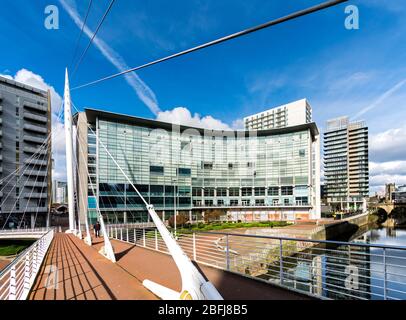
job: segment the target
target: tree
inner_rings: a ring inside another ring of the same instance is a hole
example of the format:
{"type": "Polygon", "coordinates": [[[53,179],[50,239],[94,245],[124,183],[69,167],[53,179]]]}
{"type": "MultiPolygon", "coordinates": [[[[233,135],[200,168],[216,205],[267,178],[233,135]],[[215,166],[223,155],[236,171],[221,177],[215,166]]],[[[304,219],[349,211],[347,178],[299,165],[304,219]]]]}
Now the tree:
{"type": "MultiPolygon", "coordinates": [[[[176,224],[177,228],[181,227],[181,228],[185,226],[188,223],[189,219],[185,214],[178,214],[176,217],[176,224]]],[[[174,216],[171,216],[168,220],[169,225],[170,225],[173,229],[175,225],[174,216]]]]}
{"type": "Polygon", "coordinates": [[[204,215],[204,219],[206,223],[214,221],[219,220],[220,216],[221,216],[225,213],[221,210],[217,209],[213,209],[213,210],[206,211],[204,215]]]}

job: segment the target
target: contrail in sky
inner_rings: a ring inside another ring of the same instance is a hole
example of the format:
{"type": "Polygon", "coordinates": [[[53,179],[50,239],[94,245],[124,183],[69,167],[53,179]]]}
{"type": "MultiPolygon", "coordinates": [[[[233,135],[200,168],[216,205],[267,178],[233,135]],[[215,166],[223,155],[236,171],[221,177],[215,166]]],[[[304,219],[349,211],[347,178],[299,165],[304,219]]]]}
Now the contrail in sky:
{"type": "MultiPolygon", "coordinates": [[[[158,102],[154,93],[142,79],[134,72],[126,75],[125,78],[127,82],[134,90],[138,96],[152,112],[156,115],[161,111],[159,107],[158,102]]],[[[129,69],[129,67],[121,56],[102,40],[97,35],[93,42],[96,47],[110,63],[116,67],[120,72],[129,69]]],[[[83,24],[83,21],[75,7],[72,3],[72,1],[66,0],[59,0],[65,10],[80,30],[83,24]]],[[[84,34],[90,39],[92,37],[93,33],[86,25],[83,30],[84,34]]]]}

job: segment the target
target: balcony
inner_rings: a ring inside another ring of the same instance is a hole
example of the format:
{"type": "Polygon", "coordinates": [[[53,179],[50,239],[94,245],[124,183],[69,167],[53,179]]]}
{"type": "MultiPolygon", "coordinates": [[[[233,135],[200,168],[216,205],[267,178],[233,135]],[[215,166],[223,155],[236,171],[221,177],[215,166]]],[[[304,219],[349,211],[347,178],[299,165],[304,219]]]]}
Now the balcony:
{"type": "Polygon", "coordinates": [[[36,154],[43,155],[47,154],[48,151],[46,149],[42,149],[40,150],[39,148],[31,147],[24,147],[23,150],[25,153],[32,154],[36,154]]]}
{"type": "MultiPolygon", "coordinates": [[[[25,162],[27,164],[42,166],[46,166],[48,164],[48,160],[28,159],[26,159],[25,162]]],[[[29,170],[28,168],[27,170],[29,170]]]]}
{"type": "Polygon", "coordinates": [[[34,136],[26,134],[25,134],[23,138],[25,142],[26,141],[27,141],[41,144],[45,142],[46,138],[47,137],[42,137],[34,136]]]}
{"type": "Polygon", "coordinates": [[[35,114],[28,112],[24,112],[24,119],[27,119],[36,121],[44,123],[46,123],[48,122],[48,118],[45,116],[35,114]]]}
{"type": "Polygon", "coordinates": [[[27,130],[35,132],[42,133],[46,134],[48,131],[48,129],[44,127],[30,124],[24,124],[24,130],[27,130]]]}
{"type": "Polygon", "coordinates": [[[48,208],[46,207],[33,207],[35,208],[30,207],[32,208],[28,208],[23,212],[30,213],[44,213],[48,212],[48,208]]]}
{"type": "Polygon", "coordinates": [[[38,199],[47,198],[47,193],[33,193],[27,192],[29,193],[24,193],[24,198],[38,199]]]}
{"type": "Polygon", "coordinates": [[[27,169],[24,173],[25,176],[29,176],[34,177],[38,176],[45,177],[48,175],[48,172],[44,170],[44,171],[33,170],[27,169]]]}
{"type": "Polygon", "coordinates": [[[24,184],[24,187],[37,187],[46,188],[47,186],[47,182],[28,181],[27,180],[24,184]]]}
{"type": "Polygon", "coordinates": [[[43,111],[43,112],[47,112],[48,110],[49,109],[45,106],[40,105],[33,103],[25,101],[24,102],[24,107],[29,108],[36,110],[43,111]]]}

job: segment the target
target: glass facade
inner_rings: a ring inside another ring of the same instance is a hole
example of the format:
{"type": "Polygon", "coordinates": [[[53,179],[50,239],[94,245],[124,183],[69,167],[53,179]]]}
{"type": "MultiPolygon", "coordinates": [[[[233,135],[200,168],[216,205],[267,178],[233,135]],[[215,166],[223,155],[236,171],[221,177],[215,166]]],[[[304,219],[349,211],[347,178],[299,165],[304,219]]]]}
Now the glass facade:
{"type": "Polygon", "coordinates": [[[91,110],[94,120],[88,123],[94,128],[88,131],[88,164],[90,176],[89,181],[89,204],[98,198],[100,210],[112,218],[125,214],[127,219],[146,220],[144,203],[119,169],[118,164],[143,196],[166,219],[173,214],[175,209],[192,215],[198,219],[205,210],[216,208],[227,210],[233,208],[256,210],[272,209],[272,213],[281,209],[300,210],[301,214],[309,214],[313,208],[312,199],[313,188],[312,183],[312,129],[308,124],[299,129],[285,129],[281,132],[272,129],[262,133],[252,132],[221,132],[174,126],[150,120],[129,117],[129,119],[111,119],[104,114],[91,110]],[[106,149],[115,160],[111,158],[106,149]],[[95,196],[91,190],[95,190],[95,196]]]}

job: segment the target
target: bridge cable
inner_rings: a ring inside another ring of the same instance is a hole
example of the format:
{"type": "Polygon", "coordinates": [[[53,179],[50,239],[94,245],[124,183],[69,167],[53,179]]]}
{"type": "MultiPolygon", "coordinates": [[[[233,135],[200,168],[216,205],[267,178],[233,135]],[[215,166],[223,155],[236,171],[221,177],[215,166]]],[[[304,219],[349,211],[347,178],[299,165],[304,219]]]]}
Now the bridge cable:
{"type": "Polygon", "coordinates": [[[84,29],[86,25],[87,21],[89,15],[93,0],[90,0],[88,6],[87,10],[79,35],[77,39],[73,56],[71,61],[71,65],[73,65],[73,63],[76,57],[79,46],[83,33],[84,29]]]}
{"type": "Polygon", "coordinates": [[[70,90],[75,90],[96,84],[105,81],[145,68],[191,53],[197,51],[240,37],[244,36],[257,31],[291,20],[340,4],[349,1],[347,0],[332,0],[314,6],[288,15],[245,30],[211,41],[186,50],[161,58],[139,66],[131,68],[127,70],[101,78],[73,88],[70,90]]]}
{"type": "Polygon", "coordinates": [[[93,41],[100,29],[107,16],[111,9],[115,1],[116,0],[111,0],[111,1],[102,18],[99,22],[99,23],[88,44],[86,48],[80,57],[72,73],[72,78],[73,78],[80,65],[82,62],[90,47],[93,42],[93,41]]]}

